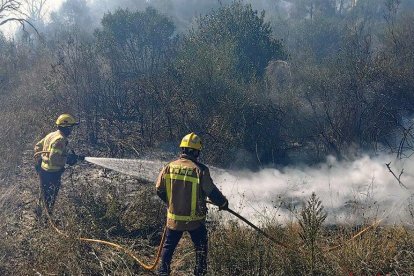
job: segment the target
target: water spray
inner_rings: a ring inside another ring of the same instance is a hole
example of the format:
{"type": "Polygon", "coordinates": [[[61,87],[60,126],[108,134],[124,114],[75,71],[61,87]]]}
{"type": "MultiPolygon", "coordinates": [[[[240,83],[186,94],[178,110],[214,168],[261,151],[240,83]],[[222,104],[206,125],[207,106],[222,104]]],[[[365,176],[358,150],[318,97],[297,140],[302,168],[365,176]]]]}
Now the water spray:
{"type": "MultiPolygon", "coordinates": [[[[373,158],[364,156],[353,161],[338,161],[332,157],[328,158],[326,162],[316,166],[286,167],[281,169],[269,168],[254,172],[246,169],[242,170],[224,170],[209,165],[212,178],[215,183],[228,198],[232,207],[237,207],[236,210],[249,220],[256,224],[260,222],[260,218],[268,219],[271,214],[283,223],[295,218],[288,206],[299,208],[314,191],[323,203],[328,214],[327,223],[332,224],[344,223],[359,224],[364,223],[367,214],[376,217],[387,212],[408,199],[413,188],[414,176],[406,172],[404,183],[409,190],[400,187],[385,165],[391,156],[380,156],[373,158]],[[360,216],[363,211],[365,217],[360,216]]],[[[127,175],[150,181],[155,181],[159,172],[168,162],[159,160],[128,159],[85,157],[87,162],[127,175]]],[[[409,172],[414,170],[414,162],[404,164],[409,172]]],[[[390,215],[385,222],[392,223],[399,218],[390,215]]],[[[401,217],[405,214],[400,212],[401,217]]]]}
{"type": "MultiPolygon", "coordinates": [[[[163,245],[165,241],[167,225],[166,227],[165,225],[162,238],[158,247],[155,259],[152,264],[146,264],[130,250],[118,244],[104,240],[82,237],[76,237],[75,239],[82,242],[102,244],[111,247],[128,255],[143,268],[150,271],[155,269],[160,259],[163,245]]],[[[138,165],[136,160],[105,158],[86,157],[80,159],[111,169],[116,169],[121,172],[128,172],[129,175],[138,176],[142,176],[137,173],[141,170],[142,166],[138,165]]],[[[275,244],[285,248],[289,248],[288,246],[276,240],[242,216],[229,208],[225,211],[227,211],[246,223],[258,232],[269,239],[275,244]]],[[[44,199],[44,194],[42,186],[39,183],[39,187],[42,195],[42,201],[47,218],[50,225],[59,235],[67,239],[72,237],[57,227],[50,214],[44,199]]],[[[146,161],[147,165],[153,165],[156,163],[152,161],[146,161]]],[[[213,204],[212,202],[208,201],[207,203],[213,204]]],[[[44,151],[38,154],[46,153],[44,151]]]]}
{"type": "Polygon", "coordinates": [[[158,173],[163,167],[165,164],[160,161],[156,161],[141,159],[127,159],[109,158],[89,157],[85,157],[85,161],[89,162],[89,163],[127,175],[147,180],[155,180],[158,173]]]}
{"type": "MultiPolygon", "coordinates": [[[[140,160],[132,159],[127,159],[105,158],[86,157],[85,161],[110,169],[129,175],[138,177],[143,178],[143,176],[149,177],[153,177],[155,176],[152,172],[152,176],[150,171],[154,172],[155,171],[158,173],[159,170],[155,170],[154,167],[161,169],[163,164],[159,161],[140,160]],[[152,169],[148,169],[149,166],[152,169]]],[[[287,248],[288,246],[278,241],[272,237],[248,220],[233,210],[229,208],[225,210],[231,214],[244,222],[261,234],[277,245],[287,248]]],[[[207,203],[214,205],[211,201],[207,201],[207,203]]]]}
{"type": "MultiPolygon", "coordinates": [[[[125,174],[136,177],[147,179],[155,179],[158,172],[165,164],[161,161],[142,160],[130,159],[103,158],[91,157],[85,157],[84,160],[90,163],[125,174]]],[[[82,237],[74,238],[80,241],[90,243],[96,243],[106,245],[123,252],[130,256],[133,259],[142,267],[147,270],[153,270],[159,261],[161,249],[165,238],[165,227],[163,236],[153,263],[148,265],[143,262],[130,250],[118,244],[107,241],[82,237]]],[[[232,209],[228,208],[227,211],[251,227],[256,231],[268,239],[274,244],[282,247],[288,250],[296,250],[302,248],[285,244],[277,240],[258,227],[250,221],[232,209]]],[[[339,249],[356,238],[362,235],[369,230],[376,227],[382,221],[397,209],[392,208],[387,215],[371,224],[352,236],[350,239],[336,246],[324,248],[322,252],[330,252],[339,249]]],[[[47,209],[45,208],[49,223],[56,232],[65,238],[72,238],[67,234],[57,228],[50,215],[47,209]]],[[[228,175],[226,171],[215,169],[214,168],[212,174],[216,174],[222,178],[228,175]]],[[[46,152],[41,152],[37,154],[48,153],[46,152]]],[[[224,181],[218,177],[219,181],[224,181]]],[[[207,203],[213,204],[208,201],[207,203]]]]}

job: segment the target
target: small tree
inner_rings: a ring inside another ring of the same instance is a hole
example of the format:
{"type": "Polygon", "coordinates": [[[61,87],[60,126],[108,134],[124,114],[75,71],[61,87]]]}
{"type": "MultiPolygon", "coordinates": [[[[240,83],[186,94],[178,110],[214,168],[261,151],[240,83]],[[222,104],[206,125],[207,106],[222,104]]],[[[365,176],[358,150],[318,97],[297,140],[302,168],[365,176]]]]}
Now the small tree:
{"type": "Polygon", "coordinates": [[[321,202],[314,192],[313,192],[306,204],[302,209],[299,219],[299,224],[301,228],[302,232],[300,234],[301,239],[302,239],[310,253],[310,270],[312,276],[317,274],[316,268],[317,258],[317,254],[319,250],[317,243],[317,241],[320,235],[322,224],[328,215],[324,212],[324,208],[321,202]]]}
{"type": "Polygon", "coordinates": [[[118,79],[122,79],[139,76],[150,76],[158,73],[163,70],[169,56],[174,40],[175,25],[168,18],[152,8],[148,8],[144,11],[131,12],[127,10],[120,9],[112,13],[105,14],[102,20],[102,29],[95,32],[98,42],[98,46],[101,52],[108,60],[113,73],[118,79]]]}
{"type": "Polygon", "coordinates": [[[273,59],[283,59],[285,55],[280,41],[272,37],[272,30],[269,23],[265,22],[265,14],[263,10],[259,15],[258,11],[253,9],[251,5],[244,4],[240,1],[235,1],[230,5],[224,6],[208,15],[200,18],[197,23],[197,29],[189,35],[187,39],[193,41],[193,44],[200,46],[206,45],[210,46],[232,44],[235,57],[235,65],[240,75],[241,79],[249,81],[251,77],[262,77],[264,73],[269,61],[273,59]]]}

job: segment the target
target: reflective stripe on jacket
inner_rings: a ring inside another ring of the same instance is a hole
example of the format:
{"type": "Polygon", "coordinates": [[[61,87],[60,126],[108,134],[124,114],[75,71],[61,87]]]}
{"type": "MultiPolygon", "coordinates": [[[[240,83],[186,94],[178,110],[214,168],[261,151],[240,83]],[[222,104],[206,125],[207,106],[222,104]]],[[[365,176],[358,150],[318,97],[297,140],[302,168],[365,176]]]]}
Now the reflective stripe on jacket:
{"type": "Polygon", "coordinates": [[[207,211],[206,202],[206,197],[210,195],[213,190],[218,190],[214,184],[210,176],[209,170],[206,166],[195,161],[188,156],[183,154],[179,159],[170,163],[161,171],[156,184],[157,194],[167,203],[167,227],[171,229],[183,231],[188,230],[194,230],[204,223],[207,211]]]}
{"type": "Polygon", "coordinates": [[[67,147],[68,141],[66,137],[58,130],[54,132],[52,132],[47,135],[40,141],[35,145],[35,152],[44,151],[48,153],[41,153],[42,162],[41,166],[45,171],[54,172],[59,171],[63,169],[66,163],[67,159],[67,147]]]}

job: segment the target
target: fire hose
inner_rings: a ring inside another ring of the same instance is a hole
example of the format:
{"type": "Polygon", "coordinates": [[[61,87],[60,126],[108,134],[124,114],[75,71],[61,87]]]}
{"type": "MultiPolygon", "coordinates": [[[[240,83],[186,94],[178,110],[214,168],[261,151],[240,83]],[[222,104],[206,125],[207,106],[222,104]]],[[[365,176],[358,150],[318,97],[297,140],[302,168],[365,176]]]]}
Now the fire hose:
{"type": "MultiPolygon", "coordinates": [[[[165,241],[167,227],[165,225],[163,233],[157,252],[155,259],[152,264],[146,264],[137,256],[130,250],[118,244],[108,241],[90,238],[80,237],[74,238],[80,241],[90,243],[96,243],[106,245],[111,247],[128,255],[142,267],[146,270],[154,270],[158,264],[160,259],[163,245],[165,241]]],[[[229,208],[225,210],[247,224],[260,234],[267,238],[276,245],[277,245],[289,250],[293,250],[293,248],[275,239],[269,235],[261,229],[239,214],[231,209],[229,208]]],[[[328,248],[324,249],[323,252],[330,252],[340,248],[345,244],[360,236],[365,232],[379,224],[382,221],[380,220],[363,229],[346,242],[342,244],[328,248]]],[[[48,220],[52,228],[59,234],[67,238],[71,237],[65,233],[56,226],[52,219],[44,201],[44,196],[43,198],[43,204],[45,208],[48,220]]]]}
{"type": "MultiPolygon", "coordinates": [[[[229,207],[225,210],[227,211],[250,226],[251,227],[256,231],[262,235],[267,238],[272,242],[277,245],[291,250],[293,249],[292,246],[288,246],[288,245],[277,240],[252,223],[248,220],[236,212],[232,210],[229,207]]],[[[365,232],[378,225],[383,219],[377,221],[366,227],[354,235],[349,239],[341,244],[335,246],[329,247],[323,249],[323,252],[329,252],[333,251],[342,247],[346,244],[365,233],[365,232]]],[[[208,201],[206,202],[212,204],[214,204],[212,202],[208,201]]]]}
{"type": "MultiPolygon", "coordinates": [[[[156,267],[160,259],[163,245],[165,241],[167,227],[165,225],[163,233],[160,244],[159,244],[155,260],[152,264],[146,264],[137,256],[130,250],[118,244],[108,241],[90,238],[80,237],[75,237],[74,239],[84,242],[91,243],[96,243],[106,245],[111,247],[119,251],[123,252],[129,256],[140,265],[140,266],[146,270],[154,270],[156,267]]],[[[229,208],[225,209],[227,211],[241,220],[250,226],[258,232],[270,240],[277,245],[281,246],[285,248],[289,248],[288,246],[276,240],[242,216],[229,208]]],[[[40,189],[42,197],[42,201],[48,221],[51,227],[60,235],[66,238],[72,238],[70,236],[58,228],[55,224],[46,205],[45,200],[43,189],[40,184],[40,189]]],[[[208,201],[207,203],[214,204],[208,201]]]]}
{"type": "MultiPolygon", "coordinates": [[[[158,264],[161,254],[162,245],[164,244],[166,231],[167,227],[164,227],[164,229],[160,244],[158,248],[155,260],[152,264],[146,264],[141,260],[130,250],[118,244],[103,240],[81,237],[74,237],[75,240],[78,240],[83,242],[103,244],[114,248],[119,251],[123,252],[129,256],[134,260],[143,268],[146,270],[154,270],[158,264]]],[[[44,192],[40,184],[41,197],[42,195],[42,201],[47,218],[50,225],[58,234],[66,238],[72,238],[70,236],[58,228],[55,224],[51,216],[48,208],[45,201],[44,192]]]]}
{"type": "MultiPolygon", "coordinates": [[[[88,243],[96,243],[106,245],[111,247],[119,251],[123,252],[129,256],[135,261],[143,268],[146,270],[154,270],[158,263],[161,255],[162,245],[164,244],[166,233],[167,228],[165,225],[164,229],[160,244],[158,248],[155,260],[152,264],[146,264],[139,258],[130,250],[118,244],[103,240],[81,237],[74,237],[74,239],[80,241],[88,243]]],[[[54,222],[50,214],[49,210],[45,201],[45,195],[41,184],[39,180],[39,187],[42,201],[47,218],[50,225],[58,234],[66,238],[71,238],[70,236],[58,228],[54,222]]],[[[41,154],[47,153],[45,154],[51,153],[48,151],[42,151],[35,153],[34,158],[38,157],[41,154]]]]}
{"type": "MultiPolygon", "coordinates": [[[[74,239],[84,242],[89,243],[96,243],[106,245],[111,247],[126,254],[136,261],[140,266],[146,270],[154,270],[159,262],[161,255],[162,247],[164,243],[166,234],[167,227],[165,225],[164,229],[160,244],[158,248],[155,260],[152,264],[146,264],[141,260],[130,250],[118,244],[103,240],[81,237],[75,237],[74,239]]],[[[268,239],[273,243],[284,248],[289,250],[293,250],[292,246],[289,246],[277,240],[268,234],[241,215],[233,210],[229,208],[225,209],[225,210],[245,223],[251,227],[256,231],[268,239]]],[[[47,217],[48,221],[51,226],[57,233],[66,238],[72,238],[67,234],[65,233],[56,226],[51,216],[46,204],[45,199],[44,192],[42,186],[39,181],[39,184],[42,200],[47,217]]],[[[382,220],[379,220],[358,232],[357,234],[353,235],[350,239],[343,243],[332,247],[325,248],[322,252],[330,252],[342,247],[342,246],[360,236],[365,232],[374,227],[378,225],[382,220]]],[[[36,153],[34,157],[38,156],[39,154],[50,153],[46,151],[36,153]]],[[[207,203],[214,205],[211,201],[207,201],[207,203]]]]}

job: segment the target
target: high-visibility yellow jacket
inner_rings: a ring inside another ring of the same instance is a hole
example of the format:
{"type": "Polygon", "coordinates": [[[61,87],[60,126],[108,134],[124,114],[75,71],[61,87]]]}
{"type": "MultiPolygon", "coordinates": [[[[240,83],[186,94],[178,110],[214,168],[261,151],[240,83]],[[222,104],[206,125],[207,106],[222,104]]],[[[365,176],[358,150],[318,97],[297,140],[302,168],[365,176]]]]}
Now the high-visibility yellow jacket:
{"type": "Polygon", "coordinates": [[[61,131],[57,130],[58,131],[52,132],[47,135],[40,141],[36,144],[34,149],[35,153],[42,151],[46,152],[41,154],[42,163],[41,164],[42,169],[49,172],[55,172],[59,171],[63,169],[66,163],[67,159],[67,150],[68,140],[61,131]]]}
{"type": "Polygon", "coordinates": [[[206,197],[209,197],[217,205],[221,206],[228,201],[214,184],[210,176],[209,169],[204,165],[191,158],[189,155],[182,154],[179,159],[168,164],[159,174],[156,185],[157,194],[167,205],[167,227],[174,230],[187,231],[196,229],[204,223],[207,211],[206,202],[206,197]]]}

